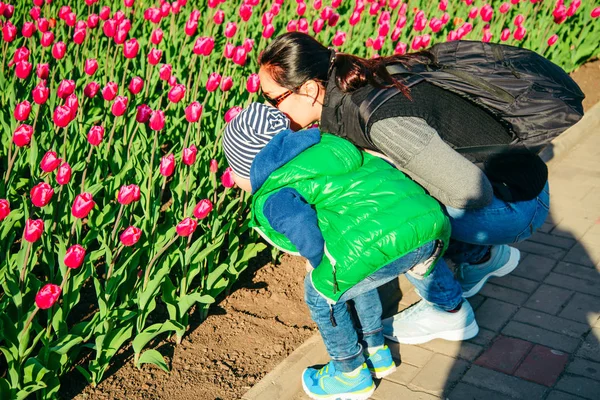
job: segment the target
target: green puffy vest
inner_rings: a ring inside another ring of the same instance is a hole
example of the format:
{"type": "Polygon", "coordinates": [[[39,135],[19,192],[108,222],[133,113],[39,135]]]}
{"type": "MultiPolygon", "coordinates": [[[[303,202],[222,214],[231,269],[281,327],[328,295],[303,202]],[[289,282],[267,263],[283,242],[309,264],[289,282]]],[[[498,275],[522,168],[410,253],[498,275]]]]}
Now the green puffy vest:
{"type": "Polygon", "coordinates": [[[299,254],[293,244],[282,234],[274,230],[263,213],[264,205],[269,196],[285,187],[296,189],[316,211],[319,226],[325,242],[326,252],[319,266],[311,272],[311,279],[316,290],[331,302],[337,302],[343,293],[379,269],[432,240],[441,239],[446,247],[450,234],[450,224],[437,201],[425,193],[424,189],[382,159],[361,151],[348,141],[329,134],[322,134],[320,142],[308,148],[283,166],[274,171],[260,188],[253,195],[251,224],[267,241],[288,253],[299,254]]]}

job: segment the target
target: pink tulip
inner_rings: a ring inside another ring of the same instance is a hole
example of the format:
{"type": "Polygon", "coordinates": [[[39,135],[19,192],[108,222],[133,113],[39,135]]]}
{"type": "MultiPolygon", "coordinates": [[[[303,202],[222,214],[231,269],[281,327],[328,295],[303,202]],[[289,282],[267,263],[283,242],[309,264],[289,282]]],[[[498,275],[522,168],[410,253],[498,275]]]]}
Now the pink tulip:
{"type": "Polygon", "coordinates": [[[509,11],[511,7],[510,3],[504,2],[499,8],[500,13],[504,14],[508,12],[509,11]]]}
{"type": "Polygon", "coordinates": [[[2,28],[2,32],[4,41],[7,42],[11,42],[15,39],[17,34],[17,30],[15,26],[9,21],[7,21],[2,28]]]}
{"type": "Polygon", "coordinates": [[[193,214],[196,218],[200,220],[206,218],[208,215],[213,209],[213,205],[211,201],[207,199],[203,199],[198,203],[197,204],[194,209],[193,214]]]}
{"type": "Polygon", "coordinates": [[[43,233],[44,229],[44,224],[43,220],[39,219],[36,220],[28,219],[27,218],[24,230],[24,239],[31,243],[38,241],[43,233]]]}
{"type": "Polygon", "coordinates": [[[358,22],[360,22],[361,17],[361,13],[360,12],[354,11],[349,19],[349,23],[351,26],[355,26],[358,22]]]}
{"type": "Polygon", "coordinates": [[[86,254],[86,250],[80,244],[75,244],[69,248],[66,252],[64,259],[64,263],[68,268],[75,269],[79,268],[83,263],[86,254]]]}
{"type": "Polygon", "coordinates": [[[217,173],[218,171],[218,163],[215,159],[211,159],[209,166],[209,171],[212,173],[217,173]]]}
{"type": "Polygon", "coordinates": [[[67,97],[65,101],[65,105],[71,110],[71,120],[74,120],[77,114],[78,109],[79,105],[78,99],[75,93],[73,93],[67,97]]]}
{"type": "Polygon", "coordinates": [[[13,134],[13,143],[18,147],[23,147],[29,144],[31,140],[33,133],[33,128],[29,125],[24,124],[17,127],[13,134]]]}
{"type": "Polygon", "coordinates": [[[115,99],[117,95],[118,91],[118,84],[115,82],[108,82],[104,88],[102,90],[102,95],[105,101],[111,101],[115,99]]]}
{"type": "Polygon", "coordinates": [[[91,13],[93,14],[88,15],[87,23],[87,27],[91,29],[93,29],[97,27],[99,22],[99,17],[97,14],[91,13]]]}
{"type": "Polygon", "coordinates": [[[482,38],[482,42],[486,43],[490,42],[492,38],[492,34],[490,30],[484,30],[484,33],[482,38]]]}
{"type": "Polygon", "coordinates": [[[513,37],[517,40],[522,40],[526,34],[527,30],[522,26],[519,26],[514,32],[513,37]]]}
{"type": "Polygon", "coordinates": [[[411,48],[416,51],[420,49],[422,46],[422,37],[419,35],[418,35],[414,37],[412,42],[411,44],[411,48]]]}
{"type": "Polygon", "coordinates": [[[0,221],[4,220],[10,213],[10,203],[5,199],[0,199],[0,221]]]}
{"type": "Polygon", "coordinates": [[[60,296],[62,290],[59,285],[48,283],[41,288],[38,292],[35,297],[35,302],[38,308],[43,309],[48,309],[52,307],[58,300],[60,296]]]}
{"type": "Polygon", "coordinates": [[[510,29],[506,28],[502,30],[501,35],[501,40],[503,41],[507,41],[509,39],[511,34],[510,29]]]}
{"type": "Polygon", "coordinates": [[[27,120],[30,114],[31,110],[31,105],[28,100],[24,100],[16,105],[14,112],[14,116],[17,121],[23,121],[27,120]]]}
{"type": "Polygon", "coordinates": [[[231,38],[236,35],[237,29],[237,25],[234,23],[236,22],[228,22],[226,25],[225,31],[225,35],[227,38],[231,38]]]}
{"type": "Polygon", "coordinates": [[[52,49],[52,56],[56,59],[61,59],[65,56],[66,50],[66,45],[64,42],[60,41],[60,42],[55,43],[52,49]]]}
{"type": "Polygon", "coordinates": [[[234,53],[232,59],[235,64],[242,66],[246,63],[247,57],[247,53],[244,47],[242,46],[238,46],[234,51],[234,53]]]}
{"type": "Polygon", "coordinates": [[[218,10],[215,14],[213,18],[214,23],[218,25],[221,25],[224,21],[225,15],[223,11],[224,10],[218,10]]]}
{"type": "Polygon", "coordinates": [[[332,42],[334,46],[342,46],[344,43],[346,39],[346,33],[342,31],[337,31],[334,36],[332,42]]]}
{"type": "Polygon", "coordinates": [[[221,91],[225,92],[229,91],[232,87],[233,85],[233,81],[231,77],[227,76],[222,78],[220,86],[221,91]]]}
{"type": "Polygon", "coordinates": [[[128,103],[128,98],[123,96],[117,96],[114,101],[112,105],[111,110],[112,113],[115,117],[122,116],[126,111],[128,103]]]}
{"type": "Polygon", "coordinates": [[[40,164],[40,167],[43,171],[48,173],[54,171],[60,164],[62,160],[58,157],[57,153],[53,151],[47,151],[43,157],[40,164]]]}
{"type": "Polygon", "coordinates": [[[125,58],[131,59],[136,57],[138,53],[140,47],[138,41],[134,38],[132,38],[124,43],[123,50],[123,54],[125,58]]]}
{"type": "Polygon", "coordinates": [[[406,54],[407,48],[407,44],[399,41],[395,48],[394,53],[395,54],[402,55],[406,54]]]}
{"type": "Polygon", "coordinates": [[[148,122],[152,113],[152,109],[147,105],[146,104],[142,104],[137,107],[136,114],[136,121],[139,123],[144,123],[148,122]]]}
{"type": "Polygon", "coordinates": [[[182,237],[187,237],[193,234],[197,227],[197,221],[191,218],[188,217],[184,219],[178,224],[177,223],[176,230],[177,234],[182,237]]]}
{"type": "Polygon", "coordinates": [[[293,32],[297,31],[297,27],[298,23],[296,20],[290,20],[288,23],[286,28],[287,32],[293,32]]]}
{"type": "Polygon", "coordinates": [[[53,120],[56,125],[62,128],[65,128],[71,121],[71,117],[72,113],[70,108],[67,106],[58,106],[55,110],[53,116],[53,120]]]}
{"type": "Polygon", "coordinates": [[[250,18],[252,14],[252,8],[249,6],[244,4],[243,3],[239,9],[239,14],[243,21],[247,22],[250,18]]]}
{"type": "Polygon", "coordinates": [[[98,63],[96,59],[86,59],[84,67],[84,71],[87,75],[91,76],[97,71],[98,67],[98,63]]]}
{"type": "Polygon", "coordinates": [[[103,6],[100,11],[99,15],[100,19],[104,20],[108,20],[110,18],[111,12],[110,7],[106,6],[103,6]]]}
{"type": "Polygon", "coordinates": [[[134,95],[138,94],[143,88],[144,86],[144,82],[142,78],[138,76],[134,76],[131,80],[128,87],[129,91],[134,95]]]}
{"type": "Polygon", "coordinates": [[[186,120],[191,123],[193,123],[197,122],[200,118],[202,114],[203,109],[201,104],[199,102],[195,101],[190,104],[185,110],[186,120]]]}
{"type": "Polygon", "coordinates": [[[217,73],[211,73],[207,81],[206,86],[206,90],[209,92],[213,92],[219,87],[221,79],[221,75],[217,73]]]}
{"type": "Polygon", "coordinates": [[[600,7],[595,7],[591,12],[590,14],[592,18],[596,18],[600,17],[600,7]]]}
{"type": "Polygon", "coordinates": [[[268,25],[264,27],[262,34],[263,37],[269,39],[267,38],[271,38],[274,33],[274,27],[272,24],[268,24],[268,25]]]}
{"type": "Polygon", "coordinates": [[[171,76],[172,72],[172,66],[169,64],[164,64],[160,67],[159,72],[159,76],[161,80],[168,81],[171,76]]]}
{"type": "Polygon", "coordinates": [[[224,118],[226,123],[228,123],[239,114],[242,110],[242,108],[238,106],[233,106],[235,107],[231,107],[225,114],[224,118]]]}
{"type": "Polygon", "coordinates": [[[85,39],[86,35],[86,30],[85,28],[83,29],[75,29],[73,36],[73,42],[77,44],[77,45],[81,45],[85,39]]]}
{"type": "Polygon", "coordinates": [[[233,187],[235,183],[233,179],[233,171],[231,167],[227,167],[221,177],[221,183],[222,183],[224,187],[229,188],[233,187]]]}
{"type": "Polygon", "coordinates": [[[160,61],[162,56],[162,50],[156,49],[157,48],[152,48],[148,54],[148,56],[147,56],[149,64],[153,65],[157,65],[160,61]]]}
{"type": "Polygon", "coordinates": [[[479,13],[479,11],[478,7],[473,7],[469,10],[468,17],[470,19],[475,19],[479,13]]]}
{"type": "Polygon", "coordinates": [[[242,46],[246,51],[248,54],[253,49],[254,45],[254,40],[249,38],[246,38],[243,42],[242,46]]]}
{"type": "Polygon", "coordinates": [[[159,131],[163,129],[165,124],[165,115],[163,111],[161,110],[155,110],[154,112],[153,110],[149,119],[149,127],[153,130],[155,131],[159,131]]]}
{"type": "Polygon", "coordinates": [[[34,22],[28,21],[23,23],[22,32],[21,30],[22,36],[27,37],[27,38],[32,37],[36,30],[37,30],[34,22]]]}
{"type": "Polygon", "coordinates": [[[94,98],[100,89],[100,85],[98,83],[94,82],[89,82],[84,89],[84,95],[89,98],[94,98]]]}
{"type": "Polygon", "coordinates": [[[129,226],[120,234],[119,238],[122,245],[128,247],[135,245],[141,237],[142,231],[138,228],[133,226],[129,226]]]}
{"type": "Polygon", "coordinates": [[[84,192],[76,196],[71,209],[72,215],[76,218],[85,218],[94,207],[95,203],[93,200],[92,194],[84,192]]]}
{"type": "Polygon", "coordinates": [[[514,20],[514,25],[518,27],[522,25],[525,19],[523,15],[521,14],[520,14],[516,16],[514,20]]]}
{"type": "Polygon", "coordinates": [[[33,187],[30,192],[31,201],[34,206],[41,208],[45,206],[50,202],[53,195],[54,191],[50,185],[45,182],[41,182],[33,187]]]}
{"type": "Polygon", "coordinates": [[[306,4],[302,2],[299,2],[297,3],[296,12],[298,16],[302,16],[305,14],[306,10],[306,4]]]}
{"type": "Polygon", "coordinates": [[[182,160],[184,164],[190,166],[194,164],[196,160],[197,154],[197,150],[196,146],[192,144],[189,148],[185,148],[183,149],[182,160]]]}
{"type": "Polygon", "coordinates": [[[249,93],[255,93],[259,90],[260,86],[260,80],[258,74],[253,73],[247,79],[246,88],[249,93]]]}
{"type": "Polygon", "coordinates": [[[26,79],[29,75],[32,69],[33,65],[27,61],[23,60],[18,62],[17,61],[15,68],[15,75],[20,79],[26,79]]]}
{"type": "Polygon", "coordinates": [[[69,183],[72,175],[72,170],[69,164],[65,162],[59,166],[56,177],[57,183],[61,185],[64,185],[69,183]]]}
{"type": "Polygon", "coordinates": [[[162,157],[161,162],[159,169],[160,174],[164,176],[164,177],[168,177],[172,175],[174,171],[175,167],[175,161],[174,156],[173,154],[169,154],[169,155],[162,157]]]}
{"type": "Polygon", "coordinates": [[[104,134],[104,128],[101,126],[92,126],[88,132],[87,139],[90,144],[94,146],[97,146],[102,142],[104,134]]]}
{"type": "Polygon", "coordinates": [[[154,45],[158,45],[162,40],[164,35],[161,29],[157,28],[152,32],[151,37],[151,41],[154,45]]]}
{"type": "Polygon", "coordinates": [[[439,10],[444,11],[446,11],[448,4],[448,0],[440,0],[440,2],[438,6],[439,10]]]}
{"type": "Polygon", "coordinates": [[[41,79],[47,79],[49,75],[49,64],[45,63],[41,63],[43,64],[38,64],[36,68],[36,75],[41,79]]]}
{"type": "Polygon", "coordinates": [[[185,34],[188,36],[193,36],[196,34],[198,26],[198,21],[192,20],[187,20],[184,29],[185,34]]]}
{"type": "Polygon", "coordinates": [[[325,22],[323,19],[319,18],[313,22],[313,23],[312,27],[315,34],[316,34],[322,31],[323,27],[324,29],[325,22]]]}
{"type": "Polygon", "coordinates": [[[481,9],[480,13],[481,17],[484,22],[488,22],[492,20],[494,11],[492,7],[489,4],[485,4],[481,9]]]}
{"type": "Polygon", "coordinates": [[[120,189],[117,198],[118,202],[123,205],[128,205],[134,202],[139,201],[141,197],[139,185],[131,184],[129,185],[123,185],[120,189]]]}

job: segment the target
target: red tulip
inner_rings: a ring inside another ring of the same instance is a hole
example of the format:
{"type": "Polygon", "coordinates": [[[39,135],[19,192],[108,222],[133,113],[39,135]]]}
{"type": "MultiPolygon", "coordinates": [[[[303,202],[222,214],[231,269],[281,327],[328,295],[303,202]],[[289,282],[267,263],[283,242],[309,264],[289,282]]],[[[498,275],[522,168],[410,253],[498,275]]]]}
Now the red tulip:
{"type": "Polygon", "coordinates": [[[513,22],[515,26],[519,27],[520,26],[523,24],[525,18],[524,17],[522,14],[520,14],[516,16],[513,22]]]}
{"type": "Polygon", "coordinates": [[[74,120],[77,114],[78,107],[79,105],[77,97],[75,93],[73,93],[67,97],[65,101],[65,105],[71,110],[71,120],[74,120]]]}
{"type": "Polygon", "coordinates": [[[52,307],[58,300],[60,296],[61,292],[60,286],[54,284],[48,283],[40,289],[35,298],[35,302],[38,308],[43,309],[48,309],[52,307]]]}
{"type": "Polygon", "coordinates": [[[243,46],[237,46],[235,50],[232,58],[234,63],[243,67],[246,62],[247,57],[247,53],[243,46]]]}
{"type": "Polygon", "coordinates": [[[73,42],[77,44],[77,45],[81,45],[85,39],[86,35],[86,30],[85,28],[83,29],[75,29],[73,36],[73,42]]]}
{"type": "Polygon", "coordinates": [[[159,168],[160,174],[164,176],[164,177],[168,177],[172,175],[174,171],[175,165],[175,161],[174,156],[173,154],[169,154],[169,155],[162,157],[160,166],[159,168]]]}
{"type": "Polygon", "coordinates": [[[558,40],[558,35],[554,34],[551,36],[550,36],[547,42],[548,46],[551,46],[555,44],[558,40]]]}
{"type": "Polygon", "coordinates": [[[137,40],[138,39],[132,38],[124,43],[123,52],[124,57],[127,58],[131,59],[136,57],[138,53],[139,49],[139,44],[137,40]]]}
{"type": "Polygon", "coordinates": [[[226,122],[227,123],[228,123],[239,114],[242,110],[242,108],[238,106],[233,106],[235,107],[231,107],[225,114],[224,118],[226,122]]]}
{"type": "Polygon", "coordinates": [[[94,82],[89,82],[84,89],[84,95],[89,98],[94,98],[100,89],[100,85],[98,83],[94,82]]]}
{"type": "Polygon", "coordinates": [[[220,86],[221,91],[226,92],[230,90],[233,85],[233,81],[231,77],[227,76],[225,77],[223,77],[221,81],[220,86]]]}
{"type": "Polygon", "coordinates": [[[152,65],[156,65],[160,62],[162,55],[162,50],[156,49],[157,48],[152,48],[148,54],[148,62],[152,65]]]}
{"type": "Polygon", "coordinates": [[[60,41],[56,43],[55,43],[52,49],[52,54],[54,58],[58,59],[62,59],[64,56],[66,52],[66,45],[64,42],[60,41]]]}
{"type": "Polygon", "coordinates": [[[62,128],[65,128],[71,121],[71,115],[72,117],[71,109],[67,106],[58,106],[55,110],[53,116],[53,120],[56,125],[62,128]]]}
{"type": "Polygon", "coordinates": [[[10,203],[5,199],[0,199],[0,221],[4,220],[10,213],[10,203]]]}
{"type": "Polygon", "coordinates": [[[134,95],[138,94],[143,88],[144,84],[144,82],[142,78],[138,76],[136,76],[131,79],[128,89],[134,95]]]}
{"type": "Polygon", "coordinates": [[[229,188],[233,187],[235,183],[233,179],[233,172],[231,168],[232,167],[227,167],[221,177],[221,183],[222,183],[224,187],[229,188]]]}
{"type": "Polygon", "coordinates": [[[155,131],[159,131],[163,129],[165,124],[165,115],[163,111],[161,110],[155,110],[154,112],[153,110],[149,119],[149,127],[153,130],[155,131]]]}
{"type": "Polygon", "coordinates": [[[224,21],[224,19],[225,15],[223,10],[218,10],[215,14],[213,18],[214,23],[218,25],[221,25],[224,21]]]}
{"type": "Polygon", "coordinates": [[[50,150],[46,152],[41,161],[40,166],[40,167],[43,171],[48,173],[54,171],[60,164],[62,160],[59,158],[56,152],[50,150]]]}
{"type": "Polygon", "coordinates": [[[193,234],[197,227],[197,221],[191,218],[188,217],[184,219],[178,224],[177,223],[176,230],[177,234],[183,237],[187,237],[193,234]]]}
{"type": "Polygon", "coordinates": [[[483,31],[485,32],[484,33],[482,38],[482,42],[487,43],[491,41],[492,37],[492,32],[488,29],[483,31]]]}
{"type": "Polygon", "coordinates": [[[244,4],[243,3],[239,9],[239,14],[243,21],[247,22],[250,18],[252,14],[252,8],[249,6],[244,4]]]}
{"type": "Polygon", "coordinates": [[[484,22],[488,22],[492,20],[494,11],[492,7],[488,4],[485,4],[481,9],[480,13],[481,17],[484,22]]]}
{"type": "Polygon", "coordinates": [[[165,64],[161,66],[159,70],[159,75],[160,79],[167,81],[168,81],[171,76],[172,72],[172,66],[169,64],[165,64]]]}
{"type": "Polygon", "coordinates": [[[29,117],[31,110],[31,104],[26,100],[25,100],[20,103],[17,103],[17,104],[14,111],[14,116],[17,121],[25,121],[29,117]]]}
{"type": "Polygon", "coordinates": [[[342,31],[337,31],[334,36],[333,41],[333,45],[336,46],[342,46],[344,43],[346,39],[346,33],[342,31]]]}
{"type": "MultiPolygon", "coordinates": [[[[328,18],[327,22],[330,27],[335,27],[339,21],[340,15],[336,13],[333,13],[329,19],[328,18]]],[[[300,29],[300,23],[299,25],[299,31],[300,29]]]]}
{"type": "Polygon", "coordinates": [[[595,7],[591,12],[590,14],[592,18],[596,18],[600,17],[600,7],[595,7]]]}
{"type": "Polygon", "coordinates": [[[114,116],[117,117],[122,116],[126,111],[128,103],[128,98],[123,96],[117,96],[114,101],[112,105],[111,111],[114,116]]]}
{"type": "Polygon", "coordinates": [[[31,202],[37,207],[41,208],[45,206],[50,202],[54,192],[53,188],[49,184],[45,182],[41,182],[33,187],[30,192],[31,202]]]}
{"type": "Polygon", "coordinates": [[[198,203],[194,209],[193,214],[197,219],[203,219],[213,210],[213,206],[211,201],[207,199],[203,199],[198,203]]]}
{"type": "Polygon", "coordinates": [[[139,186],[134,184],[124,185],[120,188],[117,198],[119,203],[123,205],[128,205],[132,203],[140,200],[140,190],[139,186]]]}
{"type": "Polygon", "coordinates": [[[168,93],[168,99],[173,103],[177,103],[181,101],[185,96],[185,85],[181,84],[176,84],[178,85],[173,86],[168,93]]]}
{"type": "Polygon", "coordinates": [[[138,228],[133,226],[129,226],[120,234],[119,238],[121,243],[125,246],[133,246],[138,242],[141,237],[142,231],[138,228]]]}
{"type": "Polygon", "coordinates": [[[206,86],[206,90],[209,92],[214,92],[219,86],[221,79],[221,75],[217,73],[211,73],[207,81],[206,86]]]}
{"type": "Polygon", "coordinates": [[[91,193],[84,192],[76,196],[76,197],[73,203],[71,211],[73,216],[77,218],[85,218],[94,207],[95,203],[91,193]]]}
{"type": "Polygon", "coordinates": [[[199,37],[195,42],[193,50],[195,54],[200,55],[209,56],[214,48],[214,38],[210,37],[199,37]]]}
{"type": "Polygon", "coordinates": [[[84,72],[88,75],[92,75],[97,71],[98,67],[98,63],[96,59],[87,59],[85,62],[84,68],[84,72]]]}
{"type": "Polygon", "coordinates": [[[43,233],[44,229],[44,224],[43,220],[39,219],[35,220],[27,219],[24,230],[24,239],[29,242],[33,243],[40,239],[43,233]]]}
{"type": "Polygon", "coordinates": [[[287,32],[293,32],[297,31],[297,28],[298,24],[297,20],[290,20],[287,25],[286,28],[287,32]]]}
{"type": "Polygon", "coordinates": [[[246,88],[249,93],[254,93],[258,91],[260,87],[260,80],[258,74],[253,73],[247,79],[246,88]]]}
{"type": "Polygon", "coordinates": [[[13,135],[13,141],[17,147],[22,147],[27,145],[30,143],[33,132],[33,128],[29,125],[24,124],[17,127],[13,135]]]}
{"type": "Polygon", "coordinates": [[[193,123],[197,122],[200,118],[202,114],[203,109],[201,104],[196,101],[191,103],[187,108],[186,106],[185,112],[186,118],[188,122],[193,123]]]}
{"type": "Polygon", "coordinates": [[[164,35],[161,29],[158,28],[154,30],[153,31],[151,35],[151,41],[154,45],[158,45],[162,40],[164,35]]]}
{"type": "Polygon", "coordinates": [[[182,160],[184,164],[190,166],[194,164],[196,160],[197,153],[197,149],[195,145],[192,144],[189,148],[185,148],[183,149],[182,160]]]}
{"type": "Polygon", "coordinates": [[[5,42],[11,42],[15,39],[17,34],[17,30],[15,26],[9,21],[8,20],[2,28],[3,38],[5,42]]]}
{"type": "Polygon", "coordinates": [[[218,171],[218,163],[215,159],[211,159],[209,166],[209,169],[211,173],[217,173],[218,171]]]}
{"type": "Polygon", "coordinates": [[[274,15],[272,12],[268,11],[262,16],[261,21],[262,25],[265,27],[273,22],[274,15]]]}
{"type": "Polygon", "coordinates": [[[526,34],[527,30],[522,26],[518,26],[516,30],[514,32],[513,37],[517,40],[522,40],[526,34]]]}
{"type": "Polygon", "coordinates": [[[34,22],[28,21],[24,23],[22,29],[22,36],[27,37],[27,38],[32,37],[36,30],[36,27],[34,22]]]}
{"type": "Polygon", "coordinates": [[[104,88],[102,90],[102,94],[103,98],[107,101],[111,101],[115,99],[118,93],[118,84],[115,82],[108,82],[104,88]]]}
{"type": "Polygon", "coordinates": [[[402,55],[406,54],[407,48],[407,47],[406,43],[400,42],[398,42],[395,48],[394,53],[395,54],[402,55]]]}
{"type": "Polygon", "coordinates": [[[104,20],[108,20],[110,17],[111,12],[110,7],[106,6],[103,6],[99,14],[100,19],[104,20]]]}
{"type": "Polygon", "coordinates": [[[227,38],[231,38],[236,35],[237,29],[237,25],[234,23],[236,22],[228,22],[226,25],[225,31],[225,35],[227,38]]]}
{"type": "Polygon", "coordinates": [[[57,93],[58,97],[64,99],[74,92],[75,88],[75,83],[73,80],[63,79],[60,83],[57,89],[57,93]]]}
{"type": "Polygon", "coordinates": [[[320,32],[323,28],[325,24],[325,22],[323,19],[319,18],[318,18],[313,23],[312,27],[315,34],[320,32]]]}
{"type": "Polygon", "coordinates": [[[225,58],[230,59],[233,57],[233,54],[235,50],[235,46],[231,43],[226,43],[225,47],[224,48],[224,54],[225,58]]]}
{"type": "Polygon", "coordinates": [[[20,79],[26,79],[29,75],[31,71],[32,67],[32,64],[27,61],[20,61],[16,63],[15,71],[15,75],[20,79]]]}
{"type": "Polygon", "coordinates": [[[298,2],[297,5],[296,12],[298,16],[303,16],[306,10],[306,4],[302,2],[298,2]]]}
{"type": "Polygon", "coordinates": [[[136,117],[136,121],[139,123],[144,123],[148,122],[152,113],[152,109],[148,106],[146,104],[142,104],[137,107],[136,117]]]}
{"type": "Polygon", "coordinates": [[[97,27],[99,22],[99,16],[96,14],[91,14],[88,16],[87,23],[88,28],[93,29],[97,27]]]}
{"type": "Polygon", "coordinates": [[[92,126],[89,131],[87,137],[88,142],[93,146],[97,146],[102,142],[104,134],[104,128],[101,126],[92,126]]]}
{"type": "Polygon", "coordinates": [[[262,34],[263,37],[268,39],[269,38],[274,34],[274,27],[272,24],[268,24],[268,25],[264,27],[262,34]]]}
{"type": "Polygon", "coordinates": [[[116,33],[116,27],[117,29],[116,21],[112,19],[109,19],[104,22],[103,27],[103,33],[108,37],[114,37],[116,33]]]}
{"type": "Polygon", "coordinates": [[[79,268],[82,264],[84,260],[86,254],[86,250],[79,244],[75,244],[69,248],[66,252],[64,259],[64,263],[68,268],[75,269],[79,268]]]}
{"type": "Polygon", "coordinates": [[[69,164],[65,162],[65,163],[61,164],[57,171],[56,179],[58,184],[63,185],[68,184],[70,181],[72,173],[72,170],[69,164]]]}
{"type": "Polygon", "coordinates": [[[45,63],[40,63],[42,64],[38,64],[36,68],[36,75],[41,79],[47,79],[49,75],[49,64],[45,63]]]}

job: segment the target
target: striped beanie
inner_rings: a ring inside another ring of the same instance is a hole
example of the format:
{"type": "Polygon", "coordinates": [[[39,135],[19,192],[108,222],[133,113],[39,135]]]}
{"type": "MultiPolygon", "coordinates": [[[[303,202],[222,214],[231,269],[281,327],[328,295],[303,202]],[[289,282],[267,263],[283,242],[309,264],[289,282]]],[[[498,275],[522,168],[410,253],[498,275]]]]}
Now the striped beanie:
{"type": "Polygon", "coordinates": [[[227,161],[234,172],[239,176],[243,178],[250,179],[250,167],[255,157],[267,144],[275,135],[284,130],[289,129],[289,120],[281,111],[271,106],[254,102],[250,106],[243,110],[229,122],[225,129],[223,139],[223,147],[227,161]]]}

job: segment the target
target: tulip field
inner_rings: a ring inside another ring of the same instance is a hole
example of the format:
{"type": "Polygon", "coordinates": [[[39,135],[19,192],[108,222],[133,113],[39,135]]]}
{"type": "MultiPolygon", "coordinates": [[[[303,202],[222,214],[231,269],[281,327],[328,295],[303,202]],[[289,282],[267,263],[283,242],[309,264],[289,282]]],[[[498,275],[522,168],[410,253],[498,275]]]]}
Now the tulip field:
{"type": "Polygon", "coordinates": [[[178,344],[185,333],[192,311],[204,318],[215,297],[230,287],[250,260],[266,247],[248,227],[248,196],[235,189],[219,143],[225,126],[245,105],[260,99],[257,60],[261,50],[276,36],[289,30],[310,33],[325,44],[350,53],[370,57],[416,51],[447,40],[478,40],[498,42],[531,48],[570,71],[600,52],[600,4],[593,1],[371,0],[204,0],[200,1],[102,0],[16,0],[0,4],[1,52],[0,83],[0,399],[56,398],[62,375],[76,368],[90,384],[98,384],[118,351],[131,344],[135,365],[152,364],[168,372],[166,360],[152,346],[153,340],[171,336],[178,344]]]}

